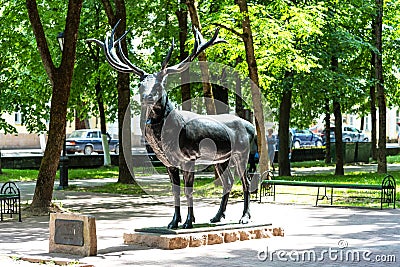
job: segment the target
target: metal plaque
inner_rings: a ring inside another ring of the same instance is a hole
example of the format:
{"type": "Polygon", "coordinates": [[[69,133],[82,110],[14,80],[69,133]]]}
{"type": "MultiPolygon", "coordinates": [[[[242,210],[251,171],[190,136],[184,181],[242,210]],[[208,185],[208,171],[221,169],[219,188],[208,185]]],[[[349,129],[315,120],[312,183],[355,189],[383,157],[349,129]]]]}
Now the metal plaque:
{"type": "Polygon", "coordinates": [[[55,234],[54,238],[56,244],[70,245],[77,246],[83,246],[84,244],[83,229],[84,222],[79,220],[70,220],[56,219],[55,222],[55,234]]]}

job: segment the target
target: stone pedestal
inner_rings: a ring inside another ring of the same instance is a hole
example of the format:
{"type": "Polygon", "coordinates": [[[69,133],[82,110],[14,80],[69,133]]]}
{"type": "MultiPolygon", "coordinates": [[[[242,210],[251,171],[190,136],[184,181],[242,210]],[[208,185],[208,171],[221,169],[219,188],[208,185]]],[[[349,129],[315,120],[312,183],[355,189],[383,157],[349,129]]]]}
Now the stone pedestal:
{"type": "Polygon", "coordinates": [[[134,233],[124,233],[123,239],[125,244],[130,244],[143,245],[151,247],[171,250],[172,249],[180,249],[190,247],[196,247],[240,241],[255,239],[268,238],[274,236],[284,236],[284,230],[279,227],[274,227],[270,224],[255,224],[245,225],[234,223],[236,224],[213,225],[209,224],[203,225],[195,225],[193,229],[184,229],[172,230],[161,227],[159,227],[136,229],[134,233]]]}
{"type": "Polygon", "coordinates": [[[50,215],[50,221],[49,228],[50,232],[49,245],[49,253],[61,253],[85,256],[90,256],[97,255],[97,240],[95,218],[92,216],[81,215],[65,213],[54,213],[50,215]]]}

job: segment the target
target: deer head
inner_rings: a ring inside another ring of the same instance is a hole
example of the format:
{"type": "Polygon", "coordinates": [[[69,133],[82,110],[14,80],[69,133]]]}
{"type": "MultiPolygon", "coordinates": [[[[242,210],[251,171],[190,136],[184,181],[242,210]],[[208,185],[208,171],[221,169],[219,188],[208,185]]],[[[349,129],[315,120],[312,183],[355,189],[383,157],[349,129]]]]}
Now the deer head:
{"type": "Polygon", "coordinates": [[[217,28],[213,36],[209,41],[205,41],[200,32],[195,27],[195,41],[192,53],[184,60],[177,65],[168,67],[168,64],[174,48],[174,40],[164,60],[161,65],[161,71],[151,74],[149,74],[132,64],[122,50],[121,41],[126,36],[129,31],[126,31],[122,36],[115,40],[115,33],[120,21],[117,22],[111,33],[107,34],[104,42],[94,39],[88,39],[87,42],[94,42],[103,48],[106,58],[111,67],[120,72],[127,73],[132,73],[140,77],[140,84],[139,91],[141,95],[141,102],[145,105],[152,105],[156,100],[161,99],[165,91],[165,83],[166,77],[170,74],[182,72],[187,69],[192,61],[201,53],[210,46],[227,41],[218,38],[219,29],[217,28]]]}

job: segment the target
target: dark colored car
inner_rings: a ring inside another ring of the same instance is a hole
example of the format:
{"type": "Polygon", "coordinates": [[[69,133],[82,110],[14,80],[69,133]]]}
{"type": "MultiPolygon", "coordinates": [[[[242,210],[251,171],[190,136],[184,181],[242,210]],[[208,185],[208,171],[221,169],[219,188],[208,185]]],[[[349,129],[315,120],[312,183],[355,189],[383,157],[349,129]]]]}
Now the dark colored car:
{"type": "Polygon", "coordinates": [[[317,134],[307,129],[302,129],[302,130],[294,128],[292,129],[290,129],[290,130],[292,134],[292,146],[295,148],[299,148],[307,146],[315,146],[319,147],[323,145],[323,141],[321,137],[317,134]]]}
{"type": "MultiPolygon", "coordinates": [[[[343,126],[342,137],[343,142],[368,142],[369,140],[368,136],[362,131],[352,126],[343,126]]],[[[330,140],[332,143],[336,141],[335,134],[335,126],[331,126],[330,129],[330,140]]],[[[323,142],[325,145],[326,141],[326,130],[324,129],[321,135],[323,139],[323,142]]]]}
{"type": "MultiPolygon", "coordinates": [[[[86,129],[82,130],[75,130],[67,137],[66,142],[66,154],[73,154],[76,152],[80,153],[84,153],[85,155],[89,155],[95,152],[102,154],[104,153],[102,144],[101,131],[94,129],[86,129]]],[[[111,138],[111,137],[107,132],[107,137],[109,145],[110,151],[116,154],[120,153],[119,152],[119,141],[111,138]]]]}

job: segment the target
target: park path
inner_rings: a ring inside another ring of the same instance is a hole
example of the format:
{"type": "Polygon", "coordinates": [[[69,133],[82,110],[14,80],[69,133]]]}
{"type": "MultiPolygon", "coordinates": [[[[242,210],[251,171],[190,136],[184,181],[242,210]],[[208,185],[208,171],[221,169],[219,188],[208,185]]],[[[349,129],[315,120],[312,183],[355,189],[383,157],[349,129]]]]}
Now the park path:
{"type": "MultiPolygon", "coordinates": [[[[76,260],[96,266],[249,266],[293,266],[295,261],[301,261],[300,265],[317,266],[323,265],[328,266],[397,266],[400,261],[400,209],[376,209],[350,208],[323,206],[278,204],[251,202],[252,220],[257,223],[270,223],[285,230],[285,237],[275,237],[270,239],[254,240],[202,247],[170,251],[138,246],[123,245],[122,233],[130,233],[136,228],[165,225],[170,221],[173,210],[172,197],[161,196],[155,197],[147,196],[137,197],[123,195],[90,193],[55,190],[53,200],[64,208],[84,214],[95,216],[96,220],[98,244],[98,255],[93,257],[81,257],[63,254],[48,254],[48,216],[24,217],[21,224],[15,220],[0,222],[0,266],[34,266],[39,265],[18,261],[12,261],[8,256],[22,256],[30,258],[76,260]],[[359,262],[354,262],[353,257],[361,255],[359,262]],[[383,259],[397,262],[378,262],[383,259]]],[[[219,198],[211,199],[195,199],[195,207],[196,223],[208,222],[217,210],[219,205],[219,198]]],[[[228,204],[226,220],[236,222],[240,217],[243,205],[242,201],[234,200],[228,204]]],[[[24,202],[33,195],[34,183],[21,183],[24,202]]],[[[69,183],[95,184],[114,181],[116,179],[106,179],[102,180],[74,180],[69,183]]],[[[185,202],[183,201],[182,214],[184,219],[186,213],[185,202]]],[[[155,179],[164,179],[159,175],[155,179]]]]}

